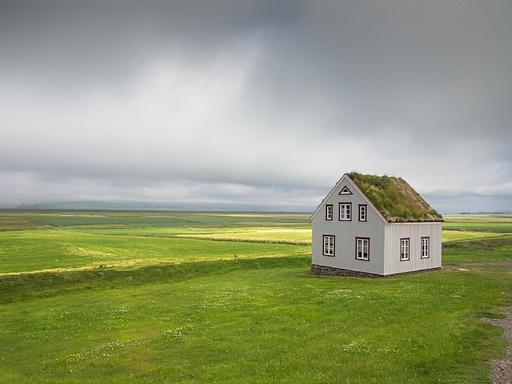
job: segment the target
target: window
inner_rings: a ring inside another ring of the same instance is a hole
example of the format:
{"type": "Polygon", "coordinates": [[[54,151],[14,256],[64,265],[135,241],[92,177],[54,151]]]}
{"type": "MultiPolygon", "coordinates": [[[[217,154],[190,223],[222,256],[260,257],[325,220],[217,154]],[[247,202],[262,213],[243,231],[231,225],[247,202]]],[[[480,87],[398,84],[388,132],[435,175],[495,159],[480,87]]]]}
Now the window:
{"type": "Polygon", "coordinates": [[[331,235],[324,235],[323,238],[323,255],[326,256],[334,256],[334,251],[335,237],[331,235]]]}
{"type": "Polygon", "coordinates": [[[351,221],[351,203],[340,203],[339,206],[339,220],[351,221]]]}
{"type": "Polygon", "coordinates": [[[325,215],[326,220],[333,220],[333,205],[326,205],[326,210],[325,215]]]}
{"type": "Polygon", "coordinates": [[[421,258],[429,258],[430,254],[429,253],[429,243],[430,238],[428,237],[422,237],[421,240],[421,258]]]}
{"type": "Polygon", "coordinates": [[[369,238],[356,238],[356,259],[359,260],[364,260],[368,261],[369,259],[369,238]]]}
{"type": "Polygon", "coordinates": [[[400,260],[402,261],[406,261],[410,259],[410,239],[408,238],[403,238],[405,239],[401,239],[400,254],[400,260]]]}
{"type": "Polygon", "coordinates": [[[367,220],[367,205],[359,205],[359,221],[366,222],[367,220]]]}

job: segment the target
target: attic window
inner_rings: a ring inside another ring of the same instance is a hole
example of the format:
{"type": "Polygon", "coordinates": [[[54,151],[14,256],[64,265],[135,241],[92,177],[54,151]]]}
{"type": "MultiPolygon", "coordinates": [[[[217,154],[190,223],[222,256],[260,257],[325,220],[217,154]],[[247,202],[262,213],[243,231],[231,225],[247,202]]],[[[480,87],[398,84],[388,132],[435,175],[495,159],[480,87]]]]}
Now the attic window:
{"type": "Polygon", "coordinates": [[[351,217],[352,205],[351,203],[339,203],[339,220],[342,221],[351,221],[351,217]]]}
{"type": "Polygon", "coordinates": [[[348,188],[347,186],[344,186],[339,193],[339,195],[352,195],[352,193],[348,188]]]}

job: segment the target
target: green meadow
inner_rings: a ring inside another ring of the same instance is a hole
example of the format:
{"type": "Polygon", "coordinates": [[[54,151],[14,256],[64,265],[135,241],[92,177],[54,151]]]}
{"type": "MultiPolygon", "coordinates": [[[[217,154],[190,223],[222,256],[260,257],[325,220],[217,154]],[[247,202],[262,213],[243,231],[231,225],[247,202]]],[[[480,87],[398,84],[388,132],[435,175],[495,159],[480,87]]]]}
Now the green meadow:
{"type": "Polygon", "coordinates": [[[481,321],[481,317],[502,318],[512,302],[512,216],[503,215],[447,215],[443,228],[443,269],[374,279],[310,276],[311,226],[307,214],[218,213],[198,212],[102,212],[0,211],[0,382],[15,383],[371,383],[490,383],[490,360],[503,358],[506,345],[502,330],[481,321]]]}

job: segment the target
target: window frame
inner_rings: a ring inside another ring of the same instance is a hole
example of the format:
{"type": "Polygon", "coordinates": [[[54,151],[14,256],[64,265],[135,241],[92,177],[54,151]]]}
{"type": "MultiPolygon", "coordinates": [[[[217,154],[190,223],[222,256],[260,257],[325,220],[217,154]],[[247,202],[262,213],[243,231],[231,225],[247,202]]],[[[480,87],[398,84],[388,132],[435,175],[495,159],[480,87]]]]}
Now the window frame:
{"type": "Polygon", "coordinates": [[[331,221],[333,220],[333,216],[334,210],[333,204],[326,204],[325,209],[325,220],[327,221],[331,221]],[[330,209],[330,215],[329,212],[329,207],[330,209]]]}
{"type": "Polygon", "coordinates": [[[356,237],[355,240],[355,258],[356,260],[365,261],[370,261],[370,238],[368,237],[356,237]],[[364,246],[365,242],[366,244],[366,257],[364,257],[364,246]],[[362,249],[362,252],[360,252],[360,245],[361,245],[362,249]],[[363,255],[363,256],[360,256],[360,253],[363,255]]]}
{"type": "Polygon", "coordinates": [[[350,202],[341,202],[339,203],[339,207],[338,214],[339,212],[338,218],[339,216],[339,221],[352,221],[352,203],[350,202]],[[344,209],[344,215],[342,218],[342,207],[345,207],[349,209],[344,209]]]}
{"type": "Polygon", "coordinates": [[[359,222],[367,222],[367,214],[368,210],[367,208],[367,204],[359,204],[358,209],[359,222]],[[364,214],[362,214],[362,211],[364,211],[364,214]]]}
{"type": "Polygon", "coordinates": [[[410,259],[410,254],[411,250],[410,245],[410,238],[401,238],[400,241],[400,261],[409,261],[410,259]],[[404,246],[406,244],[405,252],[404,251],[404,246]]]}
{"type": "Polygon", "coordinates": [[[420,251],[421,259],[426,259],[430,258],[430,237],[428,236],[424,236],[426,237],[421,237],[421,243],[420,241],[421,249],[421,253],[420,251]],[[426,243],[426,247],[424,246],[426,243]]]}
{"type": "Polygon", "coordinates": [[[335,257],[335,235],[328,235],[324,234],[323,236],[322,249],[322,255],[325,256],[331,257],[335,257]],[[329,244],[330,251],[328,254],[328,248],[326,245],[326,239],[328,239],[328,238],[332,239],[332,244],[329,244]]]}

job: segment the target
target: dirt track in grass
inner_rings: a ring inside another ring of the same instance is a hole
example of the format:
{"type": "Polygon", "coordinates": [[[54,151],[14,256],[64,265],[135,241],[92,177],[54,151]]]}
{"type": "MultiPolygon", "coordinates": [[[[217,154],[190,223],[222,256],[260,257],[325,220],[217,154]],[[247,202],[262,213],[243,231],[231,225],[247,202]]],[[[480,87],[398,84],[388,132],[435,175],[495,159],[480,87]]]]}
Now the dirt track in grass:
{"type": "Polygon", "coordinates": [[[492,366],[493,370],[492,375],[493,382],[496,384],[512,384],[512,307],[509,307],[507,318],[503,319],[490,319],[484,318],[483,321],[496,326],[502,327],[505,331],[504,336],[509,344],[506,351],[506,358],[503,360],[492,360],[492,366]]]}
{"type": "MultiPolygon", "coordinates": [[[[492,377],[494,384],[512,384],[512,306],[508,308],[507,318],[503,319],[493,319],[483,318],[482,321],[497,326],[504,328],[504,337],[508,342],[508,346],[506,352],[506,356],[504,360],[492,360],[492,377]]],[[[512,271],[512,261],[507,261],[506,263],[512,271]]]]}

